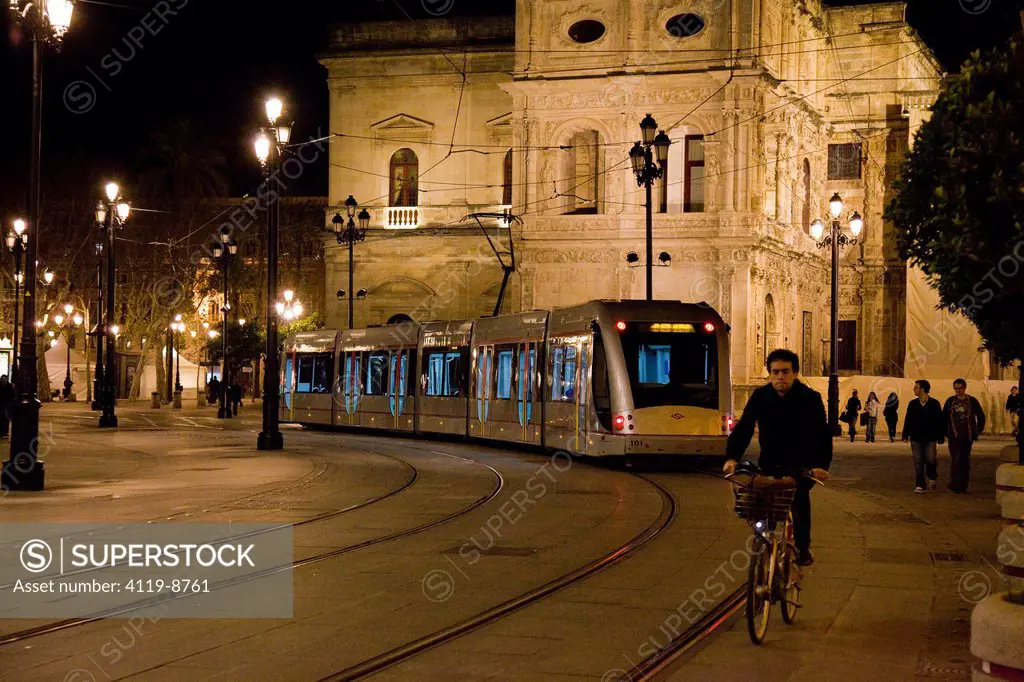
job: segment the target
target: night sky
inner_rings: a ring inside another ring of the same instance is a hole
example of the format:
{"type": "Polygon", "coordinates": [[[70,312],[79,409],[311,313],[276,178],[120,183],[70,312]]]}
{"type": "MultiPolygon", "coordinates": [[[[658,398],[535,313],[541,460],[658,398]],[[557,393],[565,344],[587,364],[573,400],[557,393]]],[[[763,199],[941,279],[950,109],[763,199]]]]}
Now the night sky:
{"type": "MultiPolygon", "coordinates": [[[[71,31],[60,54],[47,54],[44,84],[44,185],[58,186],[79,182],[88,193],[109,173],[127,181],[154,131],[174,120],[189,120],[200,143],[217,146],[228,160],[227,173],[234,194],[250,191],[259,180],[249,143],[261,117],[262,102],[267,92],[276,91],[288,102],[296,122],[295,137],[305,138],[327,128],[328,106],[325,72],[315,58],[326,44],[327,27],[333,22],[421,17],[447,3],[454,3],[451,14],[512,13],[512,0],[377,0],[321,2],[310,0],[166,0],[179,14],[161,19],[149,11],[158,3],[136,0],[78,1],[71,31]],[[125,38],[145,20],[156,35],[144,32],[139,49],[125,38]]],[[[953,72],[972,50],[997,44],[1021,28],[1017,0],[909,0],[909,20],[936,51],[945,68],[953,72]]],[[[0,128],[7,133],[0,164],[0,215],[23,211],[27,189],[31,47],[10,25],[4,11],[0,44],[0,81],[3,85],[0,128]]],[[[294,194],[327,194],[327,165],[305,176],[294,194]]],[[[862,4],[843,0],[831,4],[862,4]]]]}

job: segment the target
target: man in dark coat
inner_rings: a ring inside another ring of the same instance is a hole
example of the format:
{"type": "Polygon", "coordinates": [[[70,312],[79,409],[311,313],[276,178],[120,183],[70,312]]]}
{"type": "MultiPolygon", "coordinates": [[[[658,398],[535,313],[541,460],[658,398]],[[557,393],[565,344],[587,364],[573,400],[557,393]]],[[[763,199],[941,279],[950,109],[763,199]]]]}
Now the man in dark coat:
{"type": "Polygon", "coordinates": [[[9,433],[10,417],[10,413],[16,398],[16,393],[13,385],[8,379],[7,374],[0,376],[0,438],[6,439],[9,433]]]}
{"type": "Polygon", "coordinates": [[[857,423],[862,404],[858,396],[858,391],[854,389],[851,396],[848,400],[846,405],[845,416],[849,426],[849,435],[851,443],[855,441],[857,423]]]}
{"type": "Polygon", "coordinates": [[[970,457],[973,444],[984,430],[986,420],[985,415],[978,400],[966,393],[967,385],[965,379],[959,378],[953,384],[955,395],[946,400],[943,410],[945,431],[948,438],[951,463],[949,488],[952,492],[962,494],[967,492],[970,474],[970,457]]]}
{"type": "Polygon", "coordinates": [[[237,416],[240,405],[242,401],[242,397],[243,393],[242,388],[238,382],[234,380],[229,387],[229,395],[228,395],[232,409],[233,415],[237,416]]]}
{"type": "Polygon", "coordinates": [[[905,414],[902,438],[904,442],[910,441],[916,476],[916,486],[914,492],[920,494],[937,488],[937,444],[944,441],[945,430],[943,420],[942,407],[936,399],[930,397],[930,382],[923,379],[915,382],[914,387],[915,400],[910,400],[905,414]]]}
{"type": "MultiPolygon", "coordinates": [[[[731,473],[749,445],[756,425],[759,433],[760,455],[757,463],[765,473],[776,475],[794,475],[805,469],[816,479],[827,480],[832,458],[832,440],[821,395],[798,380],[800,359],[792,351],[781,349],[770,352],[767,362],[771,382],[752,393],[734,430],[728,440],[724,472],[731,473]]],[[[801,477],[793,505],[795,543],[800,555],[798,561],[799,565],[809,565],[814,562],[810,551],[811,537],[811,513],[809,492],[813,482],[801,477]]]]}

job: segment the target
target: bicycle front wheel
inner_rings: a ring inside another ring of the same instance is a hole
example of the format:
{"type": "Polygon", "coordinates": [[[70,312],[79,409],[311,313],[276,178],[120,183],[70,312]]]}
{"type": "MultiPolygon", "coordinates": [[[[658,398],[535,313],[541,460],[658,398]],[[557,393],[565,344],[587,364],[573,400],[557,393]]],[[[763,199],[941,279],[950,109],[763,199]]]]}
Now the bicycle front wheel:
{"type": "Polygon", "coordinates": [[[771,610],[771,572],[772,550],[771,544],[758,535],[753,542],[751,559],[748,571],[746,618],[750,639],[754,644],[759,645],[763,643],[768,627],[771,610]]]}
{"type": "Polygon", "coordinates": [[[781,572],[781,608],[783,621],[787,624],[794,624],[798,608],[800,585],[799,587],[800,569],[796,564],[797,556],[797,551],[794,545],[787,544],[782,561],[781,572]]]}

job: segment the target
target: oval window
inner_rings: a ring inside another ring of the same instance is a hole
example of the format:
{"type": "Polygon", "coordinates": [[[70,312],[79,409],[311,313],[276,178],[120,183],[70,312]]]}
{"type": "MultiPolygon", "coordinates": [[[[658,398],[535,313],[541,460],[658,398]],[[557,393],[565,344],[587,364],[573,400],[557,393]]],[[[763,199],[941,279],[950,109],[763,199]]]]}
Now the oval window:
{"type": "Polygon", "coordinates": [[[667,32],[672,36],[678,38],[692,37],[700,33],[706,26],[705,20],[700,15],[693,13],[683,13],[674,16],[667,21],[666,26],[667,32]]]}
{"type": "Polygon", "coordinates": [[[568,35],[573,41],[583,44],[594,42],[601,38],[605,33],[605,26],[599,21],[591,19],[585,19],[577,22],[571,25],[568,31],[568,35]]]}

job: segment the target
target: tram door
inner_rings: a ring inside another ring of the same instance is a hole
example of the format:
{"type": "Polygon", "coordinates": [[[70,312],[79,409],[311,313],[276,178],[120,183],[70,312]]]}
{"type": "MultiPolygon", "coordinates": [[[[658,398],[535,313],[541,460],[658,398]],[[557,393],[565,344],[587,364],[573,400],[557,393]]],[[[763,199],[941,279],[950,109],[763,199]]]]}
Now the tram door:
{"type": "Polygon", "coordinates": [[[518,421],[522,429],[522,439],[526,442],[537,442],[536,435],[536,427],[534,419],[534,403],[536,392],[537,361],[538,343],[527,342],[519,344],[516,382],[517,386],[517,413],[518,421]]]}
{"type": "Polygon", "coordinates": [[[361,395],[360,385],[361,369],[361,352],[347,352],[342,354],[343,362],[340,370],[341,374],[340,378],[341,388],[339,397],[344,410],[344,414],[338,414],[342,424],[352,425],[358,423],[357,418],[358,407],[361,395]]]}
{"type": "Polygon", "coordinates": [[[409,372],[409,350],[392,351],[390,358],[390,372],[388,390],[390,411],[394,421],[394,429],[404,428],[402,424],[405,420],[401,418],[406,412],[406,403],[409,372]]]}
{"type": "Polygon", "coordinates": [[[490,403],[492,396],[492,372],[494,353],[494,346],[480,346],[477,353],[475,402],[476,407],[475,411],[476,427],[471,433],[479,437],[486,437],[490,435],[491,427],[489,422],[490,412],[490,403]]]}

